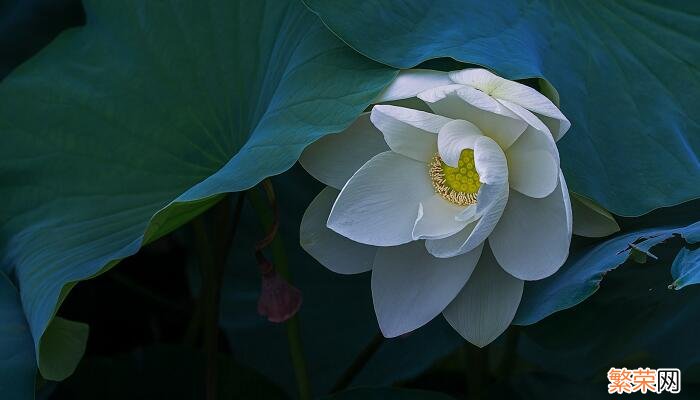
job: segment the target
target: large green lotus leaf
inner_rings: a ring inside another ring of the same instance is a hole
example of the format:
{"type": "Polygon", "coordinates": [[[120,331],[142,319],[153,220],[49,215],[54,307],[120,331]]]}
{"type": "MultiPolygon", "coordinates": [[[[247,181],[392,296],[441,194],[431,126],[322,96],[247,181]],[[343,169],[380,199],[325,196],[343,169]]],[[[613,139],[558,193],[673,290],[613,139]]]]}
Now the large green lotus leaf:
{"type": "Polygon", "coordinates": [[[435,57],[451,57],[460,61],[486,66],[509,78],[542,77],[559,90],[563,112],[572,120],[572,129],[559,144],[563,168],[571,190],[595,200],[614,213],[622,215],[640,215],[658,207],[669,206],[700,197],[700,129],[697,111],[700,105],[700,1],[604,1],[446,0],[437,2],[428,0],[304,0],[330,28],[347,43],[369,57],[395,67],[408,68],[435,57]]]}
{"type": "Polygon", "coordinates": [[[4,142],[0,150],[0,178],[4,203],[0,215],[0,239],[1,269],[12,273],[21,289],[21,300],[40,359],[39,367],[54,376],[65,375],[73,358],[45,363],[40,360],[53,355],[38,348],[59,303],[75,283],[95,275],[135,252],[145,243],[170,231],[213,204],[220,193],[247,189],[265,177],[289,169],[305,146],[322,135],[344,129],[397,73],[354,52],[325,29],[315,16],[295,1],[130,1],[85,0],[87,26],[66,31],[31,60],[22,65],[0,83],[0,131],[4,142]]]}
{"type": "Polygon", "coordinates": [[[34,398],[35,377],[36,371],[34,352],[34,347],[30,331],[22,309],[18,291],[4,273],[0,272],[0,392],[3,398],[22,400],[30,400],[34,398]]]}

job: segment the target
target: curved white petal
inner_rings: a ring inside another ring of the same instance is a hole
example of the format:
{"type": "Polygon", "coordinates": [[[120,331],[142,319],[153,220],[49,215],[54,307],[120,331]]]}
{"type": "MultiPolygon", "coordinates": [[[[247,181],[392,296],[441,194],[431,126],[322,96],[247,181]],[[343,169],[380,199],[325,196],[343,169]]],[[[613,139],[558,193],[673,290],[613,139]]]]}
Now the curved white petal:
{"type": "Polygon", "coordinates": [[[548,127],[553,136],[555,141],[559,141],[571,127],[571,124],[567,118],[562,114],[561,117],[557,118],[547,116],[534,112],[537,117],[542,120],[544,124],[548,127]]]}
{"type": "Polygon", "coordinates": [[[389,149],[381,133],[370,121],[370,113],[363,113],[346,129],[341,132],[324,136],[307,147],[300,156],[299,161],[303,168],[316,179],[327,185],[340,189],[344,186],[347,181],[364,163],[374,156],[389,149]]]}
{"type": "Polygon", "coordinates": [[[419,93],[433,87],[447,85],[452,83],[446,72],[421,69],[401,70],[395,80],[381,92],[373,102],[376,103],[414,97],[419,93]]]}
{"type": "Polygon", "coordinates": [[[612,215],[607,211],[590,200],[571,193],[571,200],[573,219],[573,233],[580,236],[591,237],[602,237],[610,235],[620,230],[619,226],[612,215]]]}
{"type": "Polygon", "coordinates": [[[537,130],[533,127],[529,127],[506,152],[506,156],[508,163],[508,176],[510,187],[530,197],[539,198],[545,197],[554,191],[557,185],[559,174],[558,151],[551,135],[547,132],[537,130]]]}
{"type": "Polygon", "coordinates": [[[414,242],[402,246],[381,248],[377,251],[372,274],[372,294],[375,312],[382,332],[385,337],[394,337],[411,331],[427,323],[444,310],[468,280],[480,256],[481,247],[461,256],[448,259],[440,259],[430,256],[420,242],[414,242]]]}
{"type": "MultiPolygon", "coordinates": [[[[569,121],[557,107],[545,96],[536,90],[528,86],[512,81],[506,80],[490,93],[495,97],[515,103],[534,113],[555,121],[557,124],[551,123],[548,126],[555,140],[559,140],[567,132],[571,125],[569,121]]],[[[548,121],[542,120],[546,125],[548,121]]]]}
{"type": "Polygon", "coordinates": [[[478,207],[477,205],[470,205],[465,208],[458,214],[456,215],[455,219],[458,221],[462,221],[468,223],[475,222],[478,217],[477,213],[478,207]]]}
{"type": "Polygon", "coordinates": [[[375,105],[371,113],[371,122],[383,133],[385,141],[393,151],[419,161],[428,162],[437,151],[437,134],[443,126],[450,122],[449,118],[417,110],[389,105],[375,105]]]}
{"type": "Polygon", "coordinates": [[[516,114],[531,126],[540,131],[545,132],[549,135],[551,135],[553,141],[559,141],[570,127],[570,122],[560,112],[562,120],[548,117],[534,113],[518,104],[504,99],[497,100],[516,114]]]}
{"type": "MultiPolygon", "coordinates": [[[[507,100],[517,104],[535,113],[556,121],[558,124],[550,124],[550,130],[555,139],[558,140],[567,132],[571,125],[569,121],[557,107],[545,96],[534,89],[525,85],[511,81],[507,81],[492,92],[492,95],[500,99],[507,100]]],[[[546,125],[548,121],[543,121],[546,125]]]]}
{"type": "Polygon", "coordinates": [[[521,106],[508,100],[498,99],[499,103],[505,106],[529,125],[535,129],[546,133],[551,135],[549,128],[534,114],[528,110],[521,106]]]}
{"type": "Polygon", "coordinates": [[[570,237],[573,232],[573,216],[571,202],[568,187],[565,180],[563,173],[560,168],[559,175],[559,181],[561,186],[562,194],[564,202],[564,207],[566,211],[567,225],[567,232],[570,237]]]}
{"type": "Polygon", "coordinates": [[[451,236],[441,239],[436,239],[426,240],[425,244],[427,251],[436,257],[443,258],[447,258],[468,252],[484,242],[491,233],[501,217],[508,201],[508,184],[494,185],[483,184],[480,189],[477,200],[476,213],[478,220],[472,222],[459,232],[451,236]]]}
{"type": "Polygon", "coordinates": [[[331,211],[327,224],[329,228],[342,235],[357,242],[378,246],[394,246],[412,241],[412,231],[418,212],[420,202],[434,194],[434,190],[427,173],[427,168],[425,164],[388,150],[372,158],[353,175],[342,190],[331,211]]]}
{"type": "Polygon", "coordinates": [[[449,73],[449,77],[453,82],[470,86],[489,94],[507,79],[505,79],[483,68],[470,68],[462,70],[452,71],[449,73]]]}
{"type": "Polygon", "coordinates": [[[527,123],[520,118],[510,110],[492,97],[481,91],[468,86],[453,84],[427,90],[418,94],[418,98],[426,102],[430,108],[438,114],[451,118],[466,120],[476,125],[483,133],[496,141],[503,149],[507,149],[527,127],[527,123]]]}
{"type": "Polygon", "coordinates": [[[515,191],[511,191],[509,200],[500,221],[489,237],[489,243],[496,259],[503,269],[515,277],[524,280],[535,280],[542,279],[555,273],[567,259],[571,238],[571,208],[568,191],[563,177],[560,173],[559,184],[549,196],[539,199],[526,196],[515,191]]]}
{"type": "MultiPolygon", "coordinates": [[[[436,105],[436,107],[441,107],[448,111],[448,113],[457,114],[460,110],[462,100],[457,96],[457,91],[466,86],[459,84],[451,83],[443,86],[432,87],[418,93],[416,97],[425,102],[434,111],[433,104],[443,102],[441,105],[436,105]]],[[[463,118],[454,118],[458,120],[463,118]]]]}
{"type": "Polygon", "coordinates": [[[548,150],[557,163],[557,167],[559,167],[560,161],[558,149],[555,141],[548,127],[537,117],[529,111],[516,104],[505,101],[498,100],[503,103],[509,103],[509,106],[518,111],[519,115],[524,121],[528,122],[529,125],[519,138],[520,138],[527,133],[532,134],[534,130],[542,133],[542,137],[538,137],[538,145],[544,149],[548,150]]]}
{"type": "Polygon", "coordinates": [[[483,136],[476,139],[474,146],[474,164],[479,176],[480,182],[490,185],[500,185],[508,182],[508,165],[506,157],[501,148],[495,141],[488,137],[483,136]]]}
{"type": "Polygon", "coordinates": [[[302,248],[324,266],[334,272],[342,274],[353,274],[365,272],[371,270],[377,248],[372,246],[357,243],[334,232],[325,225],[332,206],[340,191],[330,187],[326,187],[312,201],[304,213],[300,227],[300,243],[302,248]]]}
{"type": "Polygon", "coordinates": [[[511,276],[500,268],[489,249],[485,246],[480,259],[472,275],[460,292],[446,308],[443,313],[444,317],[456,331],[472,344],[482,347],[490,343],[503,333],[513,320],[522,297],[524,282],[511,276]]]}
{"type": "Polygon", "coordinates": [[[420,203],[418,216],[414,225],[412,235],[414,240],[425,239],[438,239],[453,235],[463,229],[469,223],[462,219],[457,218],[465,211],[465,207],[458,206],[446,200],[440,194],[435,194],[420,203]]]}
{"type": "Polygon", "coordinates": [[[482,244],[486,236],[479,243],[476,238],[469,240],[478,223],[478,220],[471,222],[462,230],[453,235],[439,239],[429,239],[425,241],[426,250],[435,257],[440,258],[451,258],[467,252],[469,250],[463,250],[469,248],[464,244],[469,244],[469,247],[474,247],[482,244]]]}
{"type": "Polygon", "coordinates": [[[449,72],[450,79],[454,82],[474,87],[485,92],[496,98],[518,104],[536,114],[543,116],[542,120],[548,127],[556,141],[562,138],[571,125],[567,118],[561,112],[548,98],[536,90],[523,84],[502,78],[484,69],[467,69],[459,71],[449,72]]]}
{"type": "Polygon", "coordinates": [[[439,131],[437,144],[441,159],[448,165],[453,167],[457,167],[461,152],[465,149],[473,149],[476,139],[483,136],[482,132],[473,124],[467,121],[461,120],[454,120],[444,125],[439,131]]]}

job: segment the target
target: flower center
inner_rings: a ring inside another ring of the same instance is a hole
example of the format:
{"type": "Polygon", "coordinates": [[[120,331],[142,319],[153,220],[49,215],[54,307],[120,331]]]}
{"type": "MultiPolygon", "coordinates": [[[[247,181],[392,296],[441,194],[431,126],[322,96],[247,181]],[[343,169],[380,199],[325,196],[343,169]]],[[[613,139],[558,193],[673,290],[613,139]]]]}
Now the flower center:
{"type": "Polygon", "coordinates": [[[461,206],[476,204],[478,191],[481,184],[479,180],[479,176],[475,168],[474,159],[474,151],[471,149],[466,149],[461,152],[457,167],[451,167],[443,162],[438,153],[435,154],[429,165],[429,174],[435,191],[448,201],[461,206]]]}

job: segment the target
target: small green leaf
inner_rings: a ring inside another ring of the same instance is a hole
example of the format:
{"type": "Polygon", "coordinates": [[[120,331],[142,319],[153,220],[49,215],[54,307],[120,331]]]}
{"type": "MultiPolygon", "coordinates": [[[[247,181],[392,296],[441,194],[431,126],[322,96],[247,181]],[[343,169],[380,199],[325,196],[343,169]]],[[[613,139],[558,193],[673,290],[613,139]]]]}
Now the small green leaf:
{"type": "Polygon", "coordinates": [[[65,379],[73,373],[85,351],[89,332],[89,326],[83,323],[71,321],[60,317],[55,317],[50,324],[44,335],[43,339],[40,346],[39,369],[43,377],[49,380],[59,381],[65,379]]]}
{"type": "Polygon", "coordinates": [[[700,283],[700,249],[689,250],[688,248],[682,248],[674,260],[671,269],[671,273],[675,280],[670,286],[672,288],[678,290],[692,284],[700,283]]]}

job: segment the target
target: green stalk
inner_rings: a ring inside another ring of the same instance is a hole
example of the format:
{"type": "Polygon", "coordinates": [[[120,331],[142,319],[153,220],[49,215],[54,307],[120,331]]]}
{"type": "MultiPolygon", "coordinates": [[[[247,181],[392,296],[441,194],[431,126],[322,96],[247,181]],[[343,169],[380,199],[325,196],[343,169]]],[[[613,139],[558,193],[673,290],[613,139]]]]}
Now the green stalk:
{"type": "Polygon", "coordinates": [[[227,256],[235,235],[241,216],[244,194],[240,193],[237,198],[235,209],[232,216],[229,197],[226,197],[215,206],[211,212],[193,220],[192,225],[194,229],[198,254],[200,258],[200,266],[202,274],[202,285],[200,293],[200,300],[193,316],[193,321],[197,322],[201,321],[203,325],[203,345],[206,355],[206,400],[214,400],[218,399],[218,357],[219,325],[219,308],[221,287],[227,256]],[[205,218],[209,220],[209,224],[205,223],[205,218]]]}
{"type": "Polygon", "coordinates": [[[465,351],[465,363],[466,361],[465,371],[467,375],[467,391],[469,399],[480,400],[487,398],[487,389],[489,381],[488,352],[488,347],[479,348],[469,343],[464,345],[465,351]]]}
{"type": "MultiPolygon", "coordinates": [[[[312,398],[308,374],[303,349],[300,331],[300,324],[298,316],[296,315],[285,322],[290,355],[297,383],[300,400],[309,400],[312,398]]],[[[291,284],[292,282],[283,241],[279,232],[275,236],[271,244],[272,257],[275,270],[291,284]]],[[[258,191],[255,188],[248,191],[248,197],[257,213],[265,232],[269,231],[274,223],[272,210],[270,208],[270,204],[262,199],[258,191]]]]}
{"type": "Polygon", "coordinates": [[[197,247],[197,251],[200,257],[200,266],[202,274],[202,285],[200,293],[200,300],[202,305],[204,350],[206,355],[206,364],[205,387],[207,400],[214,400],[217,398],[218,381],[218,366],[216,362],[216,358],[218,353],[217,331],[217,320],[218,308],[216,302],[216,296],[215,292],[220,282],[217,282],[217,271],[219,267],[216,262],[214,254],[214,247],[210,241],[208,230],[201,218],[193,220],[193,225],[196,237],[197,247]]]}
{"type": "Polygon", "coordinates": [[[353,362],[346,371],[345,371],[334,385],[330,393],[335,393],[347,388],[366,365],[372,357],[385,341],[384,337],[381,333],[377,333],[370,342],[357,356],[353,362]]]}

